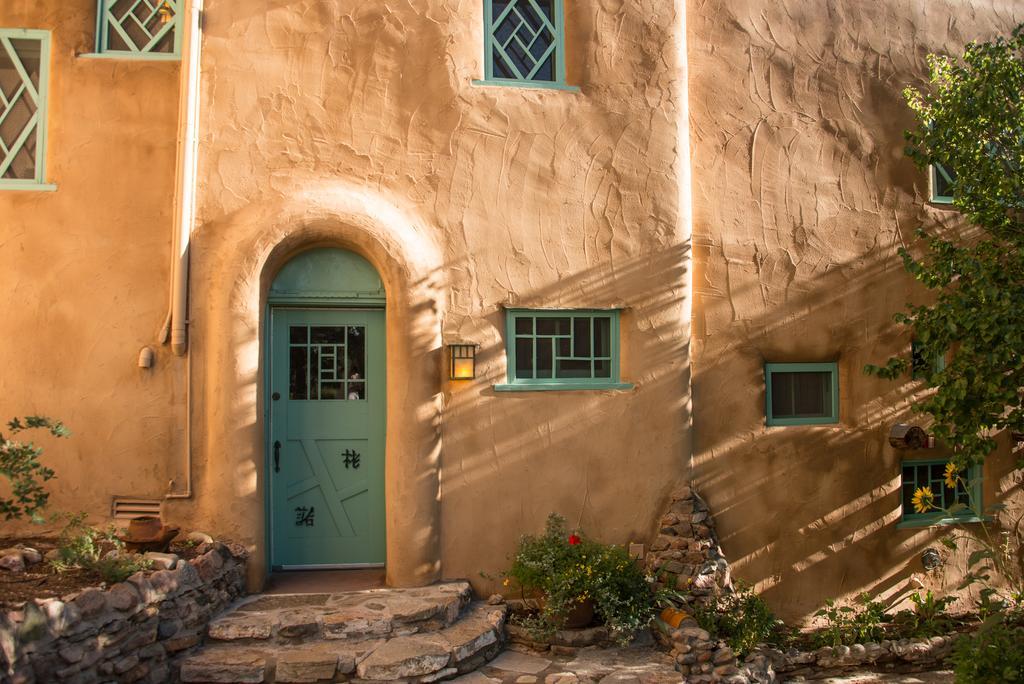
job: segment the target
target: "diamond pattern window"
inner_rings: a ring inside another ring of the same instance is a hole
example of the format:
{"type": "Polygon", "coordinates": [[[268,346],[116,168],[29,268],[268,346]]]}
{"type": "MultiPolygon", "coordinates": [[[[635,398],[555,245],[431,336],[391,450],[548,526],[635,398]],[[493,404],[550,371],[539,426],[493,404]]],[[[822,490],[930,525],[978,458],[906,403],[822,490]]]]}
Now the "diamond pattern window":
{"type": "Polygon", "coordinates": [[[563,10],[563,0],[485,0],[485,57],[486,81],[514,84],[540,85],[565,83],[563,10]]]}
{"type": "Polygon", "coordinates": [[[45,182],[45,154],[47,97],[50,50],[50,33],[46,31],[22,29],[0,29],[0,188],[11,189],[41,187],[45,182]]]}
{"type": "Polygon", "coordinates": [[[144,58],[177,58],[180,54],[181,29],[180,14],[184,0],[98,0],[97,44],[96,52],[102,54],[144,58]]]}

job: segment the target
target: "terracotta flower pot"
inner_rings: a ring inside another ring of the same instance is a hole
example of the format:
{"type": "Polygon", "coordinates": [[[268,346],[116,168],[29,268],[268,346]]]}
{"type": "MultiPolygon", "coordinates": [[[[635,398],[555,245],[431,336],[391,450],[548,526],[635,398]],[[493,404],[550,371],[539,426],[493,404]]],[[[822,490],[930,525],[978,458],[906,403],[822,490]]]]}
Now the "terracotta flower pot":
{"type": "Polygon", "coordinates": [[[563,629],[580,629],[588,626],[593,622],[595,614],[595,609],[594,602],[590,599],[587,599],[577,604],[565,614],[563,625],[563,629]]]}

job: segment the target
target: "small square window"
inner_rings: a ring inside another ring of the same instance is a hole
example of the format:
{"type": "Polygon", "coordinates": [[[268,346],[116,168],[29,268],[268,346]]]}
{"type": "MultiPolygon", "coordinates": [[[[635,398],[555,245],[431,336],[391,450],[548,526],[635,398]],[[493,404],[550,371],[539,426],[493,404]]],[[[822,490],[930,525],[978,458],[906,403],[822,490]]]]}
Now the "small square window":
{"type": "Polygon", "coordinates": [[[980,519],[979,515],[971,506],[981,510],[982,470],[980,465],[969,467],[966,478],[957,478],[955,487],[949,487],[946,481],[946,467],[949,460],[915,460],[901,462],[901,526],[911,527],[932,525],[949,524],[980,519]],[[920,514],[915,510],[913,499],[916,491],[926,487],[931,491],[934,497],[934,509],[920,514]],[[946,511],[955,504],[962,504],[964,508],[950,515],[946,511]]]}
{"type": "Polygon", "coordinates": [[[103,54],[150,58],[166,57],[173,58],[180,56],[181,30],[181,12],[183,0],[98,0],[98,11],[96,53],[103,54]]]}
{"type": "Polygon", "coordinates": [[[836,363],[767,363],[765,367],[766,395],[766,423],[770,426],[832,424],[838,422],[838,367],[836,363]]]}
{"type": "Polygon", "coordinates": [[[955,171],[938,163],[934,163],[929,166],[929,183],[930,201],[934,203],[945,204],[949,204],[953,202],[953,188],[956,178],[955,171]]]}
{"type": "Polygon", "coordinates": [[[565,84],[563,0],[484,0],[485,54],[485,81],[494,83],[539,85],[550,84],[565,84]]]}
{"type": "Polygon", "coordinates": [[[507,324],[508,384],[494,386],[499,391],[534,389],[628,389],[631,385],[621,383],[619,377],[619,311],[541,310],[509,310],[507,324]]]}
{"type": "Polygon", "coordinates": [[[0,29],[0,189],[37,189],[45,184],[45,168],[48,92],[48,75],[50,55],[50,32],[41,30],[15,29],[0,29]]]}

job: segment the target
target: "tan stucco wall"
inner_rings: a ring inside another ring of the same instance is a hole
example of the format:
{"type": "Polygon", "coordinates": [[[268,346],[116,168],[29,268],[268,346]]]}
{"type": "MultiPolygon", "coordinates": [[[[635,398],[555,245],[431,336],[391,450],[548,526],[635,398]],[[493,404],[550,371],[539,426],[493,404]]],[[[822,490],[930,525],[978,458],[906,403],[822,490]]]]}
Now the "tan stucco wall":
{"type": "Polygon", "coordinates": [[[612,542],[647,537],[666,492],[686,474],[688,443],[687,367],[689,254],[686,202],[679,199],[687,173],[682,18],[668,1],[569,3],[569,80],[583,89],[578,93],[473,86],[482,73],[482,18],[477,3],[277,2],[246,4],[207,0],[203,63],[199,219],[193,246],[193,344],[202,412],[196,413],[198,517],[263,549],[260,321],[260,287],[286,255],[313,243],[344,245],[368,257],[381,270],[388,292],[388,572],[393,583],[423,582],[442,575],[479,578],[479,571],[500,572],[521,533],[539,530],[553,510],[612,542]],[[637,385],[631,392],[496,394],[490,386],[505,379],[503,306],[623,308],[623,378],[637,385]],[[446,381],[441,342],[472,341],[481,344],[479,379],[455,387],[446,381]]]}
{"type": "Polygon", "coordinates": [[[0,4],[0,26],[52,30],[47,180],[57,185],[57,192],[0,191],[0,420],[36,412],[64,420],[74,434],[68,441],[40,440],[48,449],[43,461],[58,471],[51,485],[53,510],[85,510],[107,516],[115,493],[162,498],[169,480],[177,477],[183,409],[180,361],[154,343],[167,311],[179,65],[174,62],[138,62],[77,57],[93,50],[96,1],[3,0],[0,4]],[[137,368],[138,352],[146,344],[156,349],[156,364],[150,371],[137,368]]]}
{"type": "MultiPolygon", "coordinates": [[[[723,547],[737,576],[756,585],[785,618],[804,618],[831,596],[867,591],[895,598],[906,593],[924,547],[937,545],[936,531],[898,531],[900,455],[886,444],[890,425],[912,417],[906,408],[920,385],[882,381],[864,376],[861,367],[909,350],[910,341],[890,320],[905,302],[923,297],[903,270],[896,249],[912,241],[917,226],[954,225],[954,212],[928,206],[926,179],[903,154],[902,132],[913,123],[900,95],[904,85],[924,82],[927,52],[961,52],[966,41],[1005,33],[1024,18],[1020,3],[903,0],[843,2],[716,0],[690,4],[690,67],[694,161],[695,303],[694,334],[695,480],[716,514],[723,547]],[[834,427],[764,428],[764,361],[839,361],[842,423],[834,427]]],[[[1013,459],[1004,454],[986,466],[986,502],[1005,497],[1020,505],[1020,481],[1004,477],[1013,459]]],[[[925,583],[953,588],[962,557],[925,583]]]]}

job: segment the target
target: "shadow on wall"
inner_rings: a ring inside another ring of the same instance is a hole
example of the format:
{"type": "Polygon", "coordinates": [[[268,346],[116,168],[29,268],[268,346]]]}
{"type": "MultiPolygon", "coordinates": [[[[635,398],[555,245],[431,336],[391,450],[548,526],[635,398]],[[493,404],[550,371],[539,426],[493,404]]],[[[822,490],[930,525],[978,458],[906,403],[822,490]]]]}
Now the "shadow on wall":
{"type": "MultiPolygon", "coordinates": [[[[636,386],[630,391],[584,391],[496,392],[491,385],[506,382],[505,310],[496,306],[480,320],[467,313],[461,323],[476,328],[474,340],[484,341],[478,353],[478,378],[471,383],[449,383],[444,420],[444,453],[442,470],[444,575],[470,577],[482,593],[498,589],[490,580],[480,580],[480,573],[498,574],[506,567],[521,535],[541,532],[548,513],[557,512],[601,541],[620,543],[650,539],[672,487],[689,479],[688,323],[685,310],[689,244],[678,244],[652,254],[619,258],[517,294],[506,306],[529,308],[621,308],[621,379],[636,386]]],[[[449,335],[459,330],[459,319],[448,324],[449,335]]]]}
{"type": "MultiPolygon", "coordinates": [[[[882,363],[891,355],[910,351],[906,334],[888,323],[888,314],[902,308],[880,293],[907,293],[907,275],[882,257],[870,266],[848,263],[817,279],[816,287],[778,307],[793,315],[744,321],[749,342],[718,350],[713,336],[702,341],[707,353],[698,357],[693,388],[695,412],[695,484],[709,501],[733,575],[755,586],[783,619],[804,621],[829,598],[855,595],[862,591],[893,601],[903,600],[920,586],[952,593],[964,569],[967,552],[958,550],[937,573],[926,575],[919,559],[922,551],[950,531],[948,527],[896,529],[901,516],[900,461],[943,458],[949,453],[940,448],[899,452],[888,445],[889,428],[897,422],[924,424],[925,417],[911,412],[911,404],[926,393],[921,382],[906,380],[896,383],[867,376],[861,370],[866,363],[882,363]],[[837,425],[765,427],[764,362],[838,361],[840,370],[840,421],[837,425]],[[885,316],[878,316],[879,307],[887,307],[885,316]]],[[[1021,508],[1021,481],[1006,478],[1014,459],[1006,443],[985,465],[984,506],[998,502],[1021,508]]]]}

